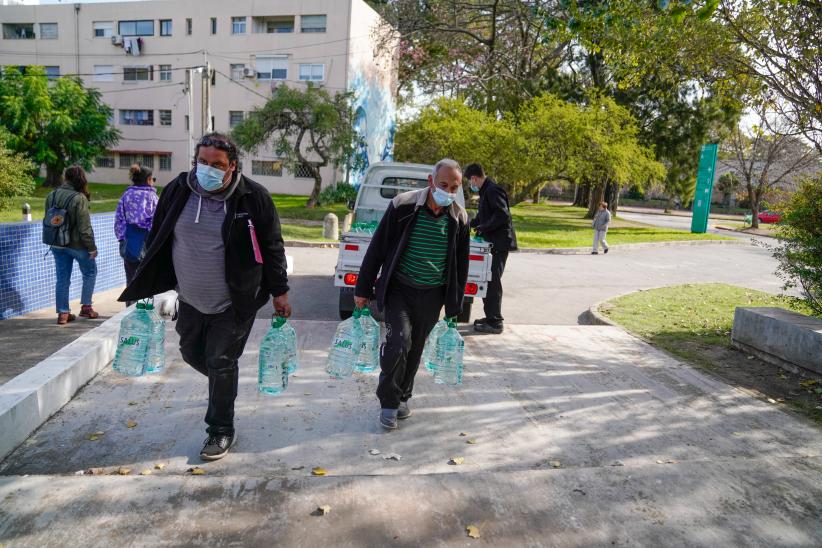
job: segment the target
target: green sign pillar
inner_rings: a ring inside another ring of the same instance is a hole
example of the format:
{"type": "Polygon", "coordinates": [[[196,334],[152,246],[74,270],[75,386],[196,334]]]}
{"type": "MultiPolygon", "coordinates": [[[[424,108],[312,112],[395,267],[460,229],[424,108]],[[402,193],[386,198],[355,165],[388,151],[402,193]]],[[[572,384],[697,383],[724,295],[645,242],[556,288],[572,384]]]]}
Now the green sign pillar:
{"type": "Polygon", "coordinates": [[[691,233],[704,233],[707,231],[714,177],[716,160],[717,156],[718,145],[717,143],[703,145],[701,150],[697,178],[696,189],[693,206],[691,233]]]}

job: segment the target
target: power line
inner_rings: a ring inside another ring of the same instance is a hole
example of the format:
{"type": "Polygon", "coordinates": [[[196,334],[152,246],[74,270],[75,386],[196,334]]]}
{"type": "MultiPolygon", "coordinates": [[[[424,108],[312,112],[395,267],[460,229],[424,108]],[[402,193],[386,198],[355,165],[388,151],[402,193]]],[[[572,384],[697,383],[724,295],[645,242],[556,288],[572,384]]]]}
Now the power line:
{"type": "MultiPolygon", "coordinates": [[[[0,55],[11,56],[15,57],[20,56],[33,56],[56,57],[67,57],[72,59],[76,57],[76,53],[60,53],[38,52],[0,52],[0,55]]],[[[181,56],[188,55],[203,54],[205,50],[196,50],[198,51],[173,53],[143,53],[139,56],[134,56],[132,57],[167,56],[181,56]]],[[[102,54],[80,53],[80,58],[101,57],[108,58],[113,57],[118,54],[102,54]]]]}
{"type": "MultiPolygon", "coordinates": [[[[222,72],[216,69],[212,69],[218,74],[233,83],[258,96],[267,100],[271,98],[251,88],[246,86],[222,72]]],[[[308,83],[310,81],[304,80],[276,79],[271,82],[278,82],[304,84],[308,83]]],[[[316,87],[321,87],[331,89],[345,90],[348,88],[341,86],[332,86],[321,84],[316,87]]]]}
{"type": "Polygon", "coordinates": [[[113,90],[100,90],[96,88],[99,93],[104,94],[121,93],[126,92],[143,91],[147,89],[157,89],[171,87],[181,86],[185,86],[187,84],[180,82],[176,83],[143,86],[133,88],[113,90]]]}

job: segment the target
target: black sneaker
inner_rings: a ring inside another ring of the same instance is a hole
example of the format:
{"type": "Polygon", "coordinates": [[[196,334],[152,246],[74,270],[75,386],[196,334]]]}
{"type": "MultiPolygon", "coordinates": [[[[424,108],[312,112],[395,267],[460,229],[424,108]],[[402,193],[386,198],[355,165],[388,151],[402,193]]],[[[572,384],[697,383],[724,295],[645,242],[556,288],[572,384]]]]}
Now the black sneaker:
{"type": "Polygon", "coordinates": [[[475,326],[482,324],[488,323],[487,318],[482,318],[474,321],[473,324],[475,326]]]}
{"type": "Polygon", "coordinates": [[[609,248],[607,248],[604,250],[604,254],[607,254],[609,250],[609,248]]]}
{"type": "Polygon", "coordinates": [[[594,251],[590,254],[594,255],[598,255],[598,252],[594,251]]]}
{"type": "Polygon", "coordinates": [[[402,420],[409,418],[412,414],[407,402],[401,402],[397,411],[397,419],[402,420]]]}
{"type": "Polygon", "coordinates": [[[381,410],[379,421],[383,428],[390,430],[397,429],[397,423],[398,409],[385,409],[385,408],[381,410]]]}
{"type": "Polygon", "coordinates": [[[237,438],[236,434],[223,434],[211,435],[205,440],[203,448],[200,454],[202,460],[209,461],[219,460],[224,457],[233,446],[237,438]]]}
{"type": "Polygon", "coordinates": [[[492,334],[501,334],[503,331],[503,325],[501,324],[496,325],[487,323],[482,323],[473,327],[476,332],[492,334]]]}

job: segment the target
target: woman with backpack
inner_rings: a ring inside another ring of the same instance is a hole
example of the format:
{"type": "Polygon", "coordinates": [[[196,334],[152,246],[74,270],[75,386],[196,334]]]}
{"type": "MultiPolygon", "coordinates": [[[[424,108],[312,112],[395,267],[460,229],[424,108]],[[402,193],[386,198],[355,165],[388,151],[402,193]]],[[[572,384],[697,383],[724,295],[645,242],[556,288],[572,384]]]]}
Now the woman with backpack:
{"type": "MultiPolygon", "coordinates": [[[[132,280],[145,252],[145,240],[152,226],[153,219],[158,201],[158,195],[153,185],[156,181],[150,168],[135,164],[130,167],[129,175],[132,185],[126,189],[118,204],[116,211],[114,228],[116,237],[120,244],[120,253],[124,263],[124,267],[128,285],[132,280]]],[[[127,305],[133,304],[129,301],[127,305]]]]}
{"type": "Polygon", "coordinates": [[[46,199],[46,222],[44,226],[51,227],[50,231],[44,230],[44,242],[50,244],[55,263],[56,279],[56,310],[58,314],[57,324],[64,325],[76,319],[69,309],[69,293],[73,264],[76,260],[82,273],[81,309],[79,316],[95,320],[99,315],[92,307],[92,299],[97,274],[96,257],[98,253],[91,224],[89,204],[90,196],[85,172],[80,166],[73,166],[66,169],[64,175],[65,183],[50,193],[46,199]]]}

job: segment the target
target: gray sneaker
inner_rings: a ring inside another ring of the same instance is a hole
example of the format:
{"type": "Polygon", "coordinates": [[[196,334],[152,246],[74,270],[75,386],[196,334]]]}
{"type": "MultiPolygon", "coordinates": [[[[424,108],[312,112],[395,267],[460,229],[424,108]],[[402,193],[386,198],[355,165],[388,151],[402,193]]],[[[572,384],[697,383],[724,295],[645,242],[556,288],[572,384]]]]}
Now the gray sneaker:
{"type": "Polygon", "coordinates": [[[397,429],[397,423],[398,409],[385,409],[385,408],[381,410],[379,420],[380,424],[386,429],[390,430],[397,429]]]}
{"type": "Polygon", "coordinates": [[[412,414],[407,402],[401,402],[397,411],[397,419],[402,420],[409,418],[412,414]]]}

